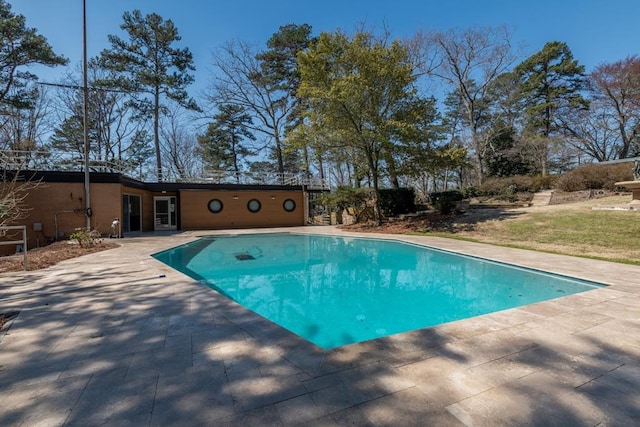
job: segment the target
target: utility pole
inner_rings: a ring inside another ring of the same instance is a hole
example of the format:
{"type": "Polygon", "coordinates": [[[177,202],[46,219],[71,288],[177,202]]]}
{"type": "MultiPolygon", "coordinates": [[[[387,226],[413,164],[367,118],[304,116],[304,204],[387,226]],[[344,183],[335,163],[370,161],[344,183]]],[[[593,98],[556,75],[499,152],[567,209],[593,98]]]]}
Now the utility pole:
{"type": "Polygon", "coordinates": [[[88,119],[87,120],[88,110],[88,95],[87,46],[86,23],[86,0],[83,0],[83,125],[84,147],[84,185],[85,207],[86,227],[87,231],[91,231],[91,220],[90,187],[89,154],[88,119]]]}

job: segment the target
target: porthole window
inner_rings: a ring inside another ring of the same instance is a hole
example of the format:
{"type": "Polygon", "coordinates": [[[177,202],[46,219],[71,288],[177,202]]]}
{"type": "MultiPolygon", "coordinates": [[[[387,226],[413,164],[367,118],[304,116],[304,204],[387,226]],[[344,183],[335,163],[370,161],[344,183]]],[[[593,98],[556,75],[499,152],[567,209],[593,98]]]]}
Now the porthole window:
{"type": "Polygon", "coordinates": [[[287,212],[293,212],[296,208],[296,204],[294,200],[290,199],[286,199],[283,203],[283,209],[287,212]]]}
{"type": "Polygon", "coordinates": [[[259,200],[255,199],[251,199],[247,204],[247,208],[250,212],[255,213],[257,213],[261,208],[261,204],[259,200]]]}
{"type": "Polygon", "coordinates": [[[223,204],[221,200],[217,199],[212,199],[208,204],[208,208],[213,214],[220,213],[223,209],[223,204]]]}

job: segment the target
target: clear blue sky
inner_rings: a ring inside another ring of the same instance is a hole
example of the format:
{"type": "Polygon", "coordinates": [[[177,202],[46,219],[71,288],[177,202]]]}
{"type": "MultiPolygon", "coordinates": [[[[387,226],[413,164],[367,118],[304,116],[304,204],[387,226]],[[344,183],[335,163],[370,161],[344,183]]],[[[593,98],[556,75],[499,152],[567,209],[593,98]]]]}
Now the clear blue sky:
{"type": "MultiPolygon", "coordinates": [[[[241,39],[263,47],[268,39],[282,24],[311,24],[314,34],[339,28],[350,33],[358,24],[365,23],[367,28],[380,29],[385,25],[395,37],[408,37],[420,29],[425,30],[506,25],[512,27],[514,43],[525,42],[523,58],[540,50],[546,42],[555,40],[567,42],[577,60],[589,70],[603,62],[612,62],[640,52],[639,0],[326,0],[313,2],[306,0],[236,0],[228,1],[206,0],[87,0],[87,27],[89,56],[94,56],[108,46],[107,34],[121,34],[122,12],[140,9],[144,14],[154,12],[175,23],[182,37],[182,44],[193,52],[197,71],[193,94],[206,87],[211,76],[212,50],[231,39],[241,39]]],[[[82,0],[9,0],[13,11],[25,15],[28,26],[37,28],[49,41],[56,52],[71,59],[70,67],[78,67],[82,58],[82,0]]],[[[43,82],[55,80],[65,72],[61,66],[54,70],[33,69],[43,82]]]]}

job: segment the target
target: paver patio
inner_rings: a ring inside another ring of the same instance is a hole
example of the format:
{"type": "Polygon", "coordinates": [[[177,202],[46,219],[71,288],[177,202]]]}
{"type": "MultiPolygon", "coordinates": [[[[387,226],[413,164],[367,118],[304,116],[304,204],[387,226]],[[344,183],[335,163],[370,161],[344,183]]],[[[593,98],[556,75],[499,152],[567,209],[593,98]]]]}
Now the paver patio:
{"type": "MultiPolygon", "coordinates": [[[[486,426],[505,425],[640,425],[640,267],[428,237],[393,236],[408,241],[606,283],[607,287],[554,300],[327,351],[322,350],[150,257],[152,253],[216,232],[189,232],[171,235],[124,238],[120,248],[66,261],[46,270],[0,274],[0,312],[20,310],[0,333],[0,426],[190,425],[390,425],[486,426]]],[[[344,233],[331,227],[284,229],[285,232],[344,233]]]]}

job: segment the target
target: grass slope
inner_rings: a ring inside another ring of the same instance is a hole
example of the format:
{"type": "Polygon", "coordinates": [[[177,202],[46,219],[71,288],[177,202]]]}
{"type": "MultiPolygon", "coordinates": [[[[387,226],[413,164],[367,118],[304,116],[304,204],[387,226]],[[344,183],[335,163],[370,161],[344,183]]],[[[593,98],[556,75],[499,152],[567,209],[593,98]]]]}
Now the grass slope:
{"type": "Polygon", "coordinates": [[[555,205],[535,208],[519,209],[511,215],[476,223],[472,228],[452,233],[428,233],[445,237],[462,238],[480,242],[594,258],[626,263],[640,264],[640,211],[607,211],[590,209],[595,205],[624,205],[630,201],[629,197],[614,197],[564,205],[555,205]]]}

